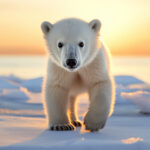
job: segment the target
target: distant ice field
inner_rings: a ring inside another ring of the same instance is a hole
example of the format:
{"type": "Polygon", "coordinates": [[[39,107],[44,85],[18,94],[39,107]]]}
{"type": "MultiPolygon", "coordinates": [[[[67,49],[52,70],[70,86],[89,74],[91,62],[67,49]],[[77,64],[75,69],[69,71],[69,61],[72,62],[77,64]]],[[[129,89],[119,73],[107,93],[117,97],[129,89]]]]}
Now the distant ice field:
{"type": "MultiPolygon", "coordinates": [[[[33,78],[41,76],[44,76],[46,72],[46,64],[47,60],[45,56],[0,56],[0,75],[8,75],[13,74],[20,77],[25,78],[33,78]]],[[[114,75],[131,75],[139,78],[146,82],[150,83],[150,57],[130,57],[119,56],[115,57],[111,57],[113,58],[113,68],[112,70],[114,75]]]]}

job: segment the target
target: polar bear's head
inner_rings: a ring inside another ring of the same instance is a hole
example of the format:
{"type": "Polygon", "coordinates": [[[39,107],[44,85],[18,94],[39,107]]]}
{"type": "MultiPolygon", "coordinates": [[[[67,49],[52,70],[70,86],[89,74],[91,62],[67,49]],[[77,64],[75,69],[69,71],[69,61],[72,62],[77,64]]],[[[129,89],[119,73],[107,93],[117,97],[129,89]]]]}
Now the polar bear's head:
{"type": "Polygon", "coordinates": [[[55,63],[67,70],[70,71],[75,71],[89,63],[94,59],[97,53],[98,49],[100,45],[99,39],[98,37],[101,24],[99,20],[92,20],[92,21],[88,23],[84,21],[77,19],[65,19],[53,24],[52,24],[48,22],[43,22],[41,26],[42,30],[44,34],[44,38],[46,39],[47,46],[50,53],[51,57],[55,63]]]}

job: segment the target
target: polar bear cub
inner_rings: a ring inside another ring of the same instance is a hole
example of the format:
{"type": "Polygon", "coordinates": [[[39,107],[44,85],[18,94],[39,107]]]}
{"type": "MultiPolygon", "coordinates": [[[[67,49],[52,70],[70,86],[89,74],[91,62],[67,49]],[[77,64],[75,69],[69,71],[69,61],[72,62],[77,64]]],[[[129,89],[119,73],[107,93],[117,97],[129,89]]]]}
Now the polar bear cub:
{"type": "Polygon", "coordinates": [[[77,95],[83,92],[88,92],[90,102],[88,110],[84,118],[85,129],[92,131],[96,131],[103,128],[109,115],[112,113],[114,104],[114,83],[110,68],[110,60],[109,53],[106,48],[102,40],[100,40],[99,35],[101,24],[99,20],[93,20],[88,23],[79,19],[70,18],[59,21],[54,24],[47,22],[43,22],[41,26],[47,46],[49,52],[49,56],[47,70],[47,76],[44,83],[45,103],[45,108],[48,120],[49,128],[51,130],[73,130],[77,126],[81,126],[81,122],[79,121],[75,112],[75,102],[77,95]]]}

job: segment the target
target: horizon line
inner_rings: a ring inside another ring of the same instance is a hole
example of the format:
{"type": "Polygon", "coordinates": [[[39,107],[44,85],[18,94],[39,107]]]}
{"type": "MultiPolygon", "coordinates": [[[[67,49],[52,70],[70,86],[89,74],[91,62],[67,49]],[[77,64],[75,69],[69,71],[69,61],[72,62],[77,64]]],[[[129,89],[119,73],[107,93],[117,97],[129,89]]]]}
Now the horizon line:
{"type": "MultiPolygon", "coordinates": [[[[0,57],[3,56],[46,56],[49,54],[47,53],[18,53],[20,54],[16,53],[2,53],[1,55],[0,53],[0,57]]],[[[132,56],[132,57],[136,56],[134,57],[139,56],[144,57],[142,56],[146,57],[150,57],[150,53],[148,54],[139,54],[141,53],[136,54],[132,53],[129,54],[125,53],[122,54],[118,53],[111,53],[112,56],[132,56]]]]}

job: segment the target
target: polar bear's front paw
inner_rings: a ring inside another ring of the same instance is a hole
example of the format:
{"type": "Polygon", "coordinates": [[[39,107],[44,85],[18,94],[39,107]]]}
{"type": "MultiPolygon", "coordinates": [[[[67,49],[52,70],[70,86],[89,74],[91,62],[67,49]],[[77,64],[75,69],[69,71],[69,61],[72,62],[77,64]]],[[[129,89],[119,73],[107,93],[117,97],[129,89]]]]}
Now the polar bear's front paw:
{"type": "Polygon", "coordinates": [[[94,131],[98,131],[100,129],[104,128],[106,121],[106,119],[102,118],[101,118],[98,116],[97,116],[90,112],[88,112],[85,117],[84,120],[84,122],[86,130],[89,130],[93,132],[94,131]]]}
{"type": "Polygon", "coordinates": [[[74,120],[71,122],[74,126],[78,127],[82,126],[81,122],[78,120],[74,120]]]}
{"type": "Polygon", "coordinates": [[[61,124],[51,125],[49,129],[53,131],[64,131],[69,130],[73,130],[76,128],[74,126],[68,123],[69,124],[61,124]]]}

